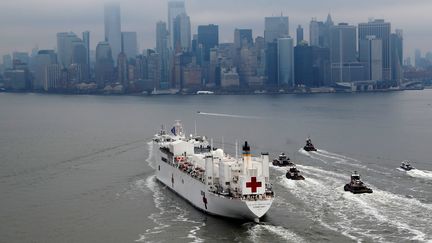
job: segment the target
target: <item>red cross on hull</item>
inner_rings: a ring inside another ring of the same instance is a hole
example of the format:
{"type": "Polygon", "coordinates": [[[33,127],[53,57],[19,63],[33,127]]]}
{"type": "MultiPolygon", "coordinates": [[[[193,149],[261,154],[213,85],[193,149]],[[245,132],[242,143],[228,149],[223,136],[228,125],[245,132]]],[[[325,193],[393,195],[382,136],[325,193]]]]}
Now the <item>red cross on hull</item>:
{"type": "Polygon", "coordinates": [[[251,188],[252,193],[256,193],[257,192],[257,188],[259,188],[263,185],[262,184],[261,182],[257,182],[257,178],[255,177],[251,177],[251,181],[246,183],[246,187],[249,188],[251,188]]]}

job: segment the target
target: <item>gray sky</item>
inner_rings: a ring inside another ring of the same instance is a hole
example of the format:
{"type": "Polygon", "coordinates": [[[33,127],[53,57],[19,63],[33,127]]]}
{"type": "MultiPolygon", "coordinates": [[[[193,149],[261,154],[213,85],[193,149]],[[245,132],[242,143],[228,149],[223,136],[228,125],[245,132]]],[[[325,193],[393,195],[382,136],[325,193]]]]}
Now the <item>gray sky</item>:
{"type": "MultiPolygon", "coordinates": [[[[399,28],[403,29],[405,42],[405,56],[411,55],[417,47],[424,52],[432,50],[432,29],[430,25],[432,21],[432,0],[295,0],[186,0],[186,7],[192,23],[192,33],[196,33],[196,25],[214,23],[220,25],[220,42],[232,42],[234,28],[253,28],[254,36],[263,35],[264,17],[283,14],[290,17],[290,34],[295,37],[295,29],[299,23],[305,28],[305,38],[308,39],[308,25],[312,17],[316,17],[320,20],[324,20],[330,11],[335,23],[344,22],[356,25],[360,22],[366,22],[370,17],[383,18],[392,23],[392,30],[399,28]]],[[[29,51],[37,45],[41,49],[53,49],[56,45],[56,32],[72,31],[79,35],[86,30],[91,30],[91,49],[94,49],[97,42],[103,39],[103,5],[106,0],[73,0],[69,1],[53,0],[0,0],[0,56],[15,51],[29,51]]],[[[155,23],[160,20],[167,21],[167,0],[119,0],[121,5],[122,25],[122,31],[136,31],[138,35],[138,41],[140,49],[153,48],[155,44],[155,23]]]]}

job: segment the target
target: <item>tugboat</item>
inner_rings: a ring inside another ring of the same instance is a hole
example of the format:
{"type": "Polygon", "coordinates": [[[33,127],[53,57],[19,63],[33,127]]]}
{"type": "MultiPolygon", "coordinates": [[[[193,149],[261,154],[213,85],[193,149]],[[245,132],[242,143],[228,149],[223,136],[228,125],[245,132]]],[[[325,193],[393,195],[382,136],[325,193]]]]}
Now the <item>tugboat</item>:
{"type": "Polygon", "coordinates": [[[351,176],[351,180],[350,183],[345,185],[344,188],[345,191],[349,191],[353,193],[354,194],[368,193],[372,193],[373,191],[373,190],[369,188],[361,181],[360,176],[357,172],[356,170],[351,176]]]}
{"type": "Polygon", "coordinates": [[[273,165],[276,166],[282,167],[289,166],[293,166],[296,165],[292,162],[291,162],[289,157],[284,154],[286,153],[281,153],[278,158],[273,160],[273,165]]]}
{"type": "Polygon", "coordinates": [[[400,168],[406,171],[410,171],[411,170],[415,168],[413,167],[412,167],[409,161],[403,161],[400,166],[400,168]]]}
{"type": "Polygon", "coordinates": [[[317,151],[317,150],[312,143],[311,139],[309,137],[306,141],[306,145],[304,146],[304,150],[308,152],[313,151],[317,151]]]}
{"type": "Polygon", "coordinates": [[[305,179],[301,174],[300,176],[300,172],[295,166],[291,166],[293,167],[290,167],[286,174],[286,176],[288,179],[295,180],[305,180],[305,179]]]}

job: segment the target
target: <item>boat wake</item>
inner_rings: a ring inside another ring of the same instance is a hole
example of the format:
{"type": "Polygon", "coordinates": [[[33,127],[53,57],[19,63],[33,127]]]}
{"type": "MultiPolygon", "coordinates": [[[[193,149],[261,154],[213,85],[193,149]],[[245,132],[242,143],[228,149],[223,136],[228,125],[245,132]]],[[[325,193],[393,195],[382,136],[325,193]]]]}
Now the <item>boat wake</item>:
{"type": "Polygon", "coordinates": [[[407,174],[412,177],[419,178],[427,180],[432,180],[432,171],[422,170],[417,169],[413,169],[409,171],[407,171],[407,174]]]}
{"type": "Polygon", "coordinates": [[[283,227],[279,226],[270,225],[264,224],[248,224],[251,226],[248,230],[249,237],[250,241],[255,242],[272,242],[270,241],[276,242],[280,241],[287,242],[306,242],[305,240],[293,232],[283,227]],[[274,237],[274,240],[269,240],[269,237],[274,237]]]}
{"type": "Polygon", "coordinates": [[[224,117],[234,118],[251,119],[264,119],[264,117],[254,116],[236,115],[232,114],[216,113],[198,112],[199,115],[209,116],[224,117]]]}
{"type": "Polygon", "coordinates": [[[148,218],[157,226],[147,229],[144,233],[140,234],[139,239],[135,240],[138,242],[149,242],[160,241],[161,234],[166,234],[170,230],[174,230],[180,232],[185,232],[186,235],[182,238],[189,239],[190,242],[203,242],[203,240],[197,236],[197,232],[206,224],[194,221],[188,218],[189,212],[174,200],[166,196],[162,185],[158,184],[156,181],[156,176],[152,175],[143,180],[139,180],[135,183],[137,187],[144,191],[150,190],[153,194],[153,200],[158,212],[152,213],[148,218]]]}
{"type": "MultiPolygon", "coordinates": [[[[136,187],[144,191],[150,190],[153,194],[154,205],[158,211],[153,213],[147,217],[157,226],[147,229],[142,235],[141,233],[137,242],[155,242],[160,241],[160,235],[168,232],[167,229],[175,230],[182,229],[178,231],[187,233],[184,237],[191,242],[203,242],[203,240],[196,235],[202,227],[206,224],[202,222],[197,222],[188,218],[189,211],[185,209],[174,199],[168,197],[162,185],[157,183],[155,175],[151,175],[144,180],[140,180],[136,181],[136,187]]],[[[153,142],[148,142],[148,157],[146,160],[152,168],[155,168],[153,149],[153,142]]]]}
{"type": "Polygon", "coordinates": [[[430,224],[429,219],[432,218],[432,204],[423,203],[411,197],[411,199],[377,189],[372,186],[374,193],[367,195],[355,195],[344,191],[343,185],[349,181],[349,177],[333,172],[324,170],[309,166],[297,165],[306,176],[306,181],[295,181],[287,180],[284,176],[280,176],[278,180],[281,185],[287,188],[290,192],[304,203],[307,216],[320,223],[322,226],[334,231],[340,232],[344,235],[356,241],[388,241],[392,242],[404,240],[409,241],[425,241],[432,240],[432,230],[428,225],[430,224]]]}

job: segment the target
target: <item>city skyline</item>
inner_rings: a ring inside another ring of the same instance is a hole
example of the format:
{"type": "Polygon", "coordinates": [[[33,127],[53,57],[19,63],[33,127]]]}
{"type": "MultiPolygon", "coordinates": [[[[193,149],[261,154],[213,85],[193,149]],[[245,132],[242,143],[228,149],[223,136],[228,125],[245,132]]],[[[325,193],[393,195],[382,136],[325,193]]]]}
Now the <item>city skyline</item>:
{"type": "MultiPolygon", "coordinates": [[[[339,0],[326,1],[326,3],[318,2],[311,5],[309,0],[300,3],[277,1],[265,4],[253,1],[237,1],[224,4],[224,1],[204,1],[188,0],[186,4],[187,12],[191,19],[192,34],[197,34],[197,25],[216,24],[220,26],[220,43],[234,42],[234,28],[252,28],[254,37],[264,35],[264,17],[283,15],[289,17],[290,36],[296,38],[295,29],[299,24],[303,26],[305,35],[304,39],[309,41],[309,22],[314,16],[319,20],[325,20],[327,14],[331,12],[334,23],[345,22],[354,25],[367,21],[371,16],[379,19],[383,18],[392,23],[392,30],[399,29],[404,29],[405,48],[406,56],[413,56],[415,48],[424,52],[432,50],[430,43],[432,38],[424,31],[425,27],[420,23],[428,23],[427,19],[419,19],[423,12],[432,6],[432,2],[420,0],[414,4],[403,1],[383,1],[376,3],[368,0],[361,3],[343,4],[348,6],[338,6],[339,0]],[[372,10],[359,5],[375,4],[372,10]],[[237,10],[241,7],[246,8],[240,14],[237,10]],[[356,11],[347,13],[346,9],[356,9],[356,11]]],[[[56,45],[55,35],[59,32],[72,31],[78,33],[89,30],[92,34],[90,46],[91,50],[95,50],[97,43],[104,40],[104,11],[103,4],[107,1],[97,0],[90,3],[79,0],[60,5],[52,0],[33,1],[25,0],[19,3],[7,2],[0,3],[0,28],[3,33],[9,33],[0,39],[0,55],[10,54],[14,51],[22,51],[31,52],[31,49],[37,46],[41,49],[53,49],[56,45]],[[22,13],[19,18],[11,14],[18,11],[22,13]],[[29,22],[33,25],[23,25],[29,22]]],[[[145,49],[156,47],[154,27],[159,20],[167,22],[167,7],[168,1],[157,1],[149,0],[143,1],[133,0],[121,1],[122,31],[136,31],[138,35],[138,44],[140,52],[145,49]]]]}

